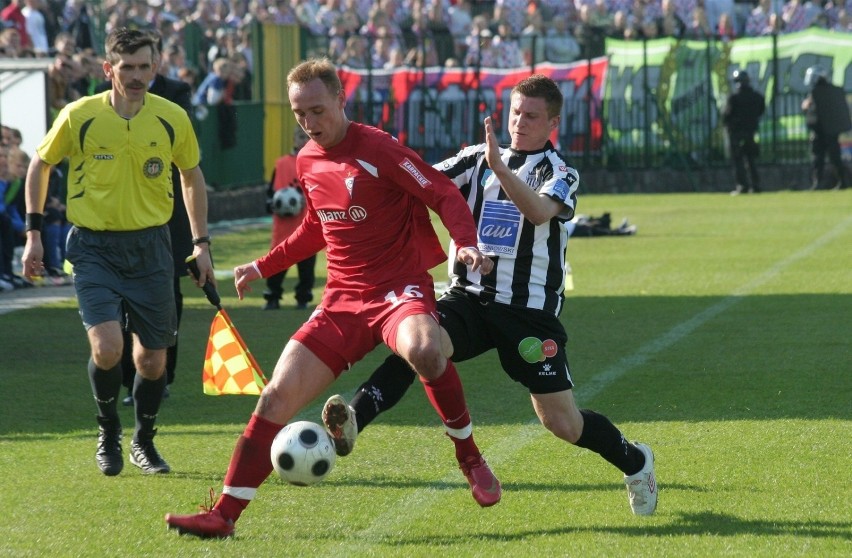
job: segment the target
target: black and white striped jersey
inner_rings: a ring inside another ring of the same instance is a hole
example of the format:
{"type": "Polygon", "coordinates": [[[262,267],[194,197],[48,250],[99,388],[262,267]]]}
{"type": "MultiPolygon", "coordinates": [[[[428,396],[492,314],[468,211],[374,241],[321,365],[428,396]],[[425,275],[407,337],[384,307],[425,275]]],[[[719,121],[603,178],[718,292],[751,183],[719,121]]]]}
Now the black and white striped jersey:
{"type": "Polygon", "coordinates": [[[462,264],[456,261],[456,245],[450,244],[449,274],[453,287],[461,287],[487,301],[543,310],[559,316],[563,305],[565,284],[567,235],[565,223],[573,217],[576,206],[576,194],[579,184],[579,175],[548,142],[543,149],[528,153],[501,146],[501,158],[513,172],[538,193],[547,195],[564,204],[564,211],[547,223],[537,226],[526,219],[504,192],[486,160],[486,143],[468,147],[434,166],[454,181],[467,201],[477,226],[479,249],[495,262],[494,270],[488,275],[471,272],[462,264]]]}

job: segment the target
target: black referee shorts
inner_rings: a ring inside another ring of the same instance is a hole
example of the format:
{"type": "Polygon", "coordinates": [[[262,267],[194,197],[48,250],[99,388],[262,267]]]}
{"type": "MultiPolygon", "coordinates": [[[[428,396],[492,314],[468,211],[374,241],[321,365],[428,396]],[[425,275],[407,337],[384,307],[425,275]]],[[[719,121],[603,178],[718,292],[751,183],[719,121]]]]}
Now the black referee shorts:
{"type": "Polygon", "coordinates": [[[162,349],[176,344],[177,320],[173,286],[174,266],[168,226],[164,225],[136,231],[95,231],[73,227],[67,241],[67,259],[74,265],[74,283],[83,324],[87,329],[108,321],[122,321],[124,309],[129,314],[132,330],[138,334],[142,346],[149,349],[162,349]]]}

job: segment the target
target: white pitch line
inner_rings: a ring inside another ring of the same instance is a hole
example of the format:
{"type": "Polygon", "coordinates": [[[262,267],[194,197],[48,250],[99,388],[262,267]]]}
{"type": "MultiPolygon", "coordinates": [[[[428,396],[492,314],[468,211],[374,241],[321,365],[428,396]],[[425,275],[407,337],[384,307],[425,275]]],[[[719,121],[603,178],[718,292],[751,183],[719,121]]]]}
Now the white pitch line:
{"type": "MultiPolygon", "coordinates": [[[[634,353],[625,357],[593,378],[588,384],[575,390],[578,399],[592,399],[631,370],[646,363],[651,357],[672,346],[706,323],[738,303],[745,297],[775,278],[784,270],[818,250],[844,233],[852,223],[852,215],[821,237],[777,263],[753,279],[735,290],[725,298],[689,319],[675,326],[665,333],[642,346],[634,353]]],[[[413,513],[422,514],[442,496],[442,491],[435,488],[422,488],[414,491],[376,517],[368,527],[352,534],[346,541],[330,551],[328,555],[354,554],[368,550],[385,535],[396,536],[405,531],[413,513]]],[[[510,460],[524,447],[535,439],[548,433],[536,420],[523,426],[511,436],[502,439],[495,445],[490,446],[487,456],[489,463],[493,465],[510,460]]],[[[460,471],[453,471],[435,483],[436,487],[443,484],[457,484],[462,478],[460,471]]]]}

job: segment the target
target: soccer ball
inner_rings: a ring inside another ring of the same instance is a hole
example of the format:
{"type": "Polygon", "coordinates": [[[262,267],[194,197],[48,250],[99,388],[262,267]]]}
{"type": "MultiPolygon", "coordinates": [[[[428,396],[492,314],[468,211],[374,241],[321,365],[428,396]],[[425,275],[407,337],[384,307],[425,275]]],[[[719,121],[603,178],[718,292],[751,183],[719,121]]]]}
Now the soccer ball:
{"type": "Polygon", "coordinates": [[[305,205],[305,200],[303,195],[299,189],[294,187],[284,187],[275,192],[272,199],[272,209],[275,214],[282,217],[293,216],[299,214],[303,209],[305,205]]]}
{"type": "Polygon", "coordinates": [[[275,470],[283,480],[291,484],[299,486],[308,486],[322,481],[331,471],[335,465],[336,455],[334,443],[326,431],[318,424],[308,421],[298,421],[285,426],[274,438],[271,448],[271,460],[275,470]]]}

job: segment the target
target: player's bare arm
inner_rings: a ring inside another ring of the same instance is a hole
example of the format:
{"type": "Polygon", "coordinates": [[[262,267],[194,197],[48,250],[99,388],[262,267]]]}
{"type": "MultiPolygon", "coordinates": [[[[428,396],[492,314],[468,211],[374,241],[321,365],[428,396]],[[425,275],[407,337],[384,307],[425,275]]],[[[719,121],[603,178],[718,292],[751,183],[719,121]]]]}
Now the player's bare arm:
{"type": "Polygon", "coordinates": [[[494,172],[506,194],[521,212],[527,220],[536,225],[540,225],[548,222],[562,211],[562,204],[545,195],[539,195],[522,180],[515,175],[501,159],[498,140],[490,117],[486,117],[484,121],[486,137],[486,159],[490,169],[494,172]]]}

